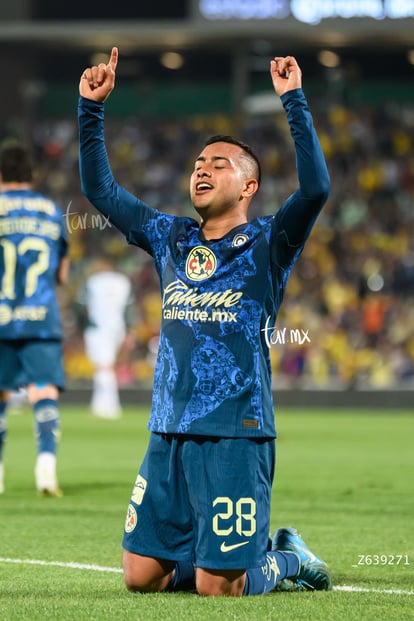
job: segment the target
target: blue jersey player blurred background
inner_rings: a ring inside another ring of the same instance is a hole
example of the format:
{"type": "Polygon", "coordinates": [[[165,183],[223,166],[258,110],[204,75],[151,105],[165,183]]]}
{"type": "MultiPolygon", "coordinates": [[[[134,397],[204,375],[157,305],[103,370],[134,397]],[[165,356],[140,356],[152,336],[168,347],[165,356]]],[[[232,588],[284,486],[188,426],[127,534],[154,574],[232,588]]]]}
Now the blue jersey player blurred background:
{"type": "Polygon", "coordinates": [[[56,457],[60,426],[58,404],[59,391],[64,387],[64,376],[62,356],[62,329],[59,306],[56,294],[56,285],[66,281],[68,270],[67,245],[65,229],[61,212],[54,202],[33,189],[33,167],[28,150],[20,144],[10,143],[4,146],[0,155],[1,192],[0,197],[0,490],[4,491],[4,473],[3,458],[6,435],[6,411],[10,391],[26,386],[29,403],[33,406],[35,431],[37,442],[37,457],[35,467],[35,481],[37,490],[44,495],[61,496],[56,473],[56,457]]]}
{"type": "Polygon", "coordinates": [[[162,321],[159,349],[154,378],[149,445],[134,486],[127,513],[123,542],[124,581],[128,589],[141,592],[192,589],[203,595],[254,595],[285,588],[319,590],[332,588],[329,567],[308,548],[294,527],[280,528],[270,540],[270,503],[275,461],[275,429],[269,353],[265,331],[274,324],[290,272],[329,193],[329,176],[302,87],[301,71],[294,57],[276,57],[270,61],[271,82],[285,109],[295,145],[299,186],[274,215],[248,220],[248,208],[260,185],[260,163],[250,147],[229,136],[213,136],[196,157],[190,181],[190,196],[199,219],[169,215],[150,207],[116,183],[110,168],[104,140],[104,103],[114,87],[118,50],[113,47],[109,63],[86,68],[81,77],[79,89],[80,168],[82,188],[89,200],[125,235],[128,241],[152,255],[161,281],[162,321]]]}

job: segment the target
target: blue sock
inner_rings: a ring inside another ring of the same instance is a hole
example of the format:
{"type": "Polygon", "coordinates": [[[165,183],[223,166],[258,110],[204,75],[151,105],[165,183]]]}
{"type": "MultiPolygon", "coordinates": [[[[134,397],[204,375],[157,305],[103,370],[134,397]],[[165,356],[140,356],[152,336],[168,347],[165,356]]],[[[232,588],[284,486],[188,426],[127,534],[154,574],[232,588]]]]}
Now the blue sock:
{"type": "Polygon", "coordinates": [[[7,402],[5,401],[0,401],[0,463],[2,462],[3,454],[3,450],[6,438],[7,432],[6,412],[7,402]]]}
{"type": "Polygon", "coordinates": [[[276,587],[277,583],[286,578],[291,578],[296,577],[299,571],[299,560],[295,553],[289,552],[273,551],[266,554],[266,564],[261,567],[248,569],[246,572],[246,580],[243,595],[255,595],[267,593],[271,591],[276,587]]]}
{"type": "Polygon", "coordinates": [[[186,591],[195,590],[195,569],[193,563],[190,561],[181,561],[176,563],[174,572],[174,576],[166,590],[169,591],[186,591]]]}
{"type": "Polygon", "coordinates": [[[57,401],[52,399],[41,399],[33,405],[35,421],[35,427],[38,444],[38,453],[47,452],[56,454],[57,450],[57,445],[59,437],[59,411],[57,405],[57,401]]]}

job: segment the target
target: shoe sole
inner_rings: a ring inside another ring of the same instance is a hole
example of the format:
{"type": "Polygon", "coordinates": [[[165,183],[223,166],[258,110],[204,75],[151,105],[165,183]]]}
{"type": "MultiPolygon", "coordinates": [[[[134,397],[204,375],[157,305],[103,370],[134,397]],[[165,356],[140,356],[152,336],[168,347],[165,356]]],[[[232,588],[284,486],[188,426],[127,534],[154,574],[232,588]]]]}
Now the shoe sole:
{"type": "Polygon", "coordinates": [[[39,495],[43,497],[47,497],[60,498],[64,495],[63,494],[62,490],[58,489],[40,489],[42,490],[38,490],[39,495]]]}

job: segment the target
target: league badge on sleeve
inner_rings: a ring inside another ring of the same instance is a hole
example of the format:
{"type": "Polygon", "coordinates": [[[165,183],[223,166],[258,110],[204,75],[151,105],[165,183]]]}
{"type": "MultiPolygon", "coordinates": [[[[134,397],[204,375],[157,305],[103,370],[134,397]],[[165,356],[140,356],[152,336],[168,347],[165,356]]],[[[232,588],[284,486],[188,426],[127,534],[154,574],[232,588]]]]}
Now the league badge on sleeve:
{"type": "Polygon", "coordinates": [[[136,510],[131,503],[130,505],[129,503],[128,507],[126,519],[125,524],[125,532],[127,533],[131,533],[135,528],[137,524],[138,519],[136,510]]]}

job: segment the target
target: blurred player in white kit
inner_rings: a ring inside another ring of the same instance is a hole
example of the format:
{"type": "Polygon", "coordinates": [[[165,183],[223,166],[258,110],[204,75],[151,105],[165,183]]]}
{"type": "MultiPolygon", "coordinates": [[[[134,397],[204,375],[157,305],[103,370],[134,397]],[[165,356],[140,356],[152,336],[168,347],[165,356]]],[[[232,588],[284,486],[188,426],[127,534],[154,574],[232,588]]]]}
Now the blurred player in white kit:
{"type": "Polygon", "coordinates": [[[94,367],[93,387],[91,402],[91,412],[96,416],[109,419],[118,418],[122,413],[115,366],[117,357],[127,335],[127,311],[133,300],[131,283],[129,278],[124,274],[116,270],[111,262],[105,259],[101,259],[94,262],[93,271],[87,280],[81,301],[86,306],[87,320],[87,326],[84,332],[85,350],[94,367]]]}

